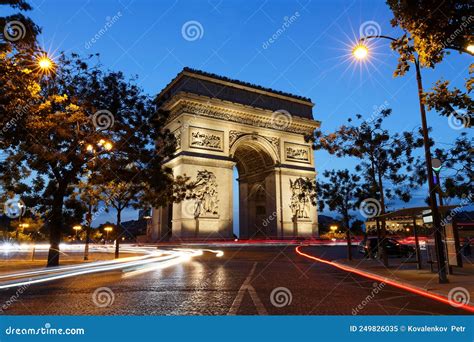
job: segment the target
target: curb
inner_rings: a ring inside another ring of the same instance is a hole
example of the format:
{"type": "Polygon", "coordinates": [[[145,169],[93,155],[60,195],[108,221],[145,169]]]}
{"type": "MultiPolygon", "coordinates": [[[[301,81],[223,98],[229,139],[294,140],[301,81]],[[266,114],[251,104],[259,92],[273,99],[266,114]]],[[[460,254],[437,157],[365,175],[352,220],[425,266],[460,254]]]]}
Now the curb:
{"type": "MultiPolygon", "coordinates": [[[[447,298],[445,299],[449,300],[449,297],[444,293],[437,291],[430,290],[423,287],[420,287],[411,283],[412,282],[403,282],[400,280],[386,277],[377,273],[371,272],[364,268],[359,269],[337,261],[333,261],[333,263],[342,266],[349,268],[351,268],[360,272],[363,272],[374,277],[379,277],[390,281],[391,282],[398,283],[401,285],[415,289],[419,291],[423,291],[428,293],[432,293],[447,298]]],[[[474,307],[474,302],[472,299],[469,303],[469,305],[474,307]]]]}
{"type": "Polygon", "coordinates": [[[336,262],[319,258],[300,251],[300,248],[305,246],[299,246],[295,248],[296,253],[309,259],[333,266],[344,271],[352,273],[393,286],[419,295],[450,305],[455,308],[462,309],[474,313],[474,307],[471,301],[467,304],[461,304],[450,299],[444,295],[437,292],[425,290],[425,289],[405,283],[373,273],[362,270],[336,262]]]}

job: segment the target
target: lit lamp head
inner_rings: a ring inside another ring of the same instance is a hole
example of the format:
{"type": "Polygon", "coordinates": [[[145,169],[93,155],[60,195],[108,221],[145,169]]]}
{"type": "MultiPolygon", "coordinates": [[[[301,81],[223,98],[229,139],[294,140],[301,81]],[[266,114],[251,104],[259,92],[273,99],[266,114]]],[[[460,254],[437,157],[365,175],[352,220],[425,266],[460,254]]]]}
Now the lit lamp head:
{"type": "Polygon", "coordinates": [[[331,231],[334,232],[337,230],[338,226],[336,225],[331,225],[330,228],[331,231]]]}
{"type": "Polygon", "coordinates": [[[47,75],[54,73],[55,65],[54,61],[45,53],[44,53],[40,55],[36,58],[37,68],[40,74],[47,75]]]}
{"type": "Polygon", "coordinates": [[[107,232],[110,232],[114,229],[112,227],[108,226],[103,229],[107,232]]]}
{"type": "Polygon", "coordinates": [[[82,230],[81,229],[83,228],[79,225],[77,225],[72,228],[76,231],[82,230]]]}
{"type": "Polygon", "coordinates": [[[359,60],[363,60],[367,58],[368,56],[368,50],[367,46],[361,43],[359,43],[353,50],[353,54],[355,58],[359,60]]]}
{"type": "Polygon", "coordinates": [[[52,63],[50,59],[46,57],[42,57],[38,60],[38,64],[41,69],[50,69],[52,67],[52,63]]]}
{"type": "Polygon", "coordinates": [[[466,48],[466,49],[469,53],[474,54],[474,44],[469,44],[466,48]]]}
{"type": "Polygon", "coordinates": [[[103,144],[104,149],[108,151],[109,151],[113,148],[113,144],[111,142],[107,141],[103,144]]]}

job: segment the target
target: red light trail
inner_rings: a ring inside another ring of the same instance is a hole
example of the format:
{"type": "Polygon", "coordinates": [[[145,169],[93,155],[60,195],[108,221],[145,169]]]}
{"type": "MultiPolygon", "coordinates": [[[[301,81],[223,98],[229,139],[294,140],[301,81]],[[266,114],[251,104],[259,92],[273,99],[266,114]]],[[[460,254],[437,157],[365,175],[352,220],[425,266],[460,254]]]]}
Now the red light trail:
{"type": "Polygon", "coordinates": [[[359,270],[352,267],[347,266],[343,265],[327,260],[316,257],[303,252],[300,250],[302,246],[297,246],[295,249],[296,253],[300,255],[309,259],[313,260],[335,267],[344,271],[356,274],[361,276],[367,278],[381,282],[383,282],[389,285],[438,301],[443,303],[448,304],[454,307],[463,309],[470,312],[474,312],[474,306],[453,301],[443,296],[414,287],[408,286],[400,282],[359,270]]]}

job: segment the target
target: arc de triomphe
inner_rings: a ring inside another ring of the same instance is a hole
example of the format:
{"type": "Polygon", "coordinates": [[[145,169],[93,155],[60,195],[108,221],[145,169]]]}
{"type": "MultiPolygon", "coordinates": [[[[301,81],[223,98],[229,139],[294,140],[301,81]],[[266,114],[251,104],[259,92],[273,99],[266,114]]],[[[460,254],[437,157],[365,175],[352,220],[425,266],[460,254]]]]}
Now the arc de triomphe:
{"type": "Polygon", "coordinates": [[[157,98],[159,105],[171,113],[167,126],[175,134],[178,143],[175,155],[165,166],[172,168],[174,175],[186,175],[197,182],[196,199],[171,204],[167,207],[153,209],[147,236],[150,241],[190,239],[229,239],[233,237],[233,166],[238,169],[239,199],[239,238],[271,238],[284,239],[298,237],[310,237],[318,234],[317,209],[300,195],[299,177],[315,178],[315,163],[310,143],[305,142],[304,136],[310,134],[321,124],[312,118],[313,103],[309,99],[186,68],[161,91],[157,98]]]}

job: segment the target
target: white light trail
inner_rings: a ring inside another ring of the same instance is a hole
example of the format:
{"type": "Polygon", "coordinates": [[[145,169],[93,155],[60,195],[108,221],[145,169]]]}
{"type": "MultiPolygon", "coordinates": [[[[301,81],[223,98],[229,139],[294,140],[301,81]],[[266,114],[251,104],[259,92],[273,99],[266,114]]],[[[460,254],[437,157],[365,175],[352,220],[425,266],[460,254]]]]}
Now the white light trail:
{"type": "MultiPolygon", "coordinates": [[[[194,257],[201,256],[205,250],[213,253],[217,256],[222,256],[224,252],[220,251],[193,249],[157,250],[156,247],[129,247],[123,246],[121,252],[142,253],[145,255],[117,259],[113,260],[91,262],[85,264],[64,266],[0,275],[0,279],[7,280],[0,283],[0,289],[4,289],[42,283],[82,275],[117,270],[122,269],[125,273],[124,277],[128,277],[168,267],[189,261],[194,257]]],[[[94,246],[90,251],[98,251],[113,252],[114,248],[94,246]]],[[[68,245],[69,249],[82,251],[83,245],[68,245]]],[[[49,248],[49,245],[41,245],[45,249],[49,248]]],[[[22,249],[27,248],[22,245],[22,249]]],[[[37,244],[34,248],[38,248],[37,244]]]]}

